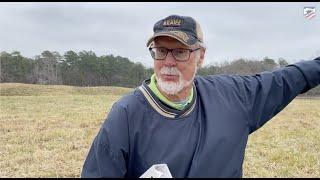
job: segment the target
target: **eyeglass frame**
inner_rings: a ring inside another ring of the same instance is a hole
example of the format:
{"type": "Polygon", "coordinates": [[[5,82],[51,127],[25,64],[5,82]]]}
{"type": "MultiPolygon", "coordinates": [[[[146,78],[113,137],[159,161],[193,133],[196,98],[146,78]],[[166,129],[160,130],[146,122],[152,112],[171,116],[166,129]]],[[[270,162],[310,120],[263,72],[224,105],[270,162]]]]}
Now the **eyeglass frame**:
{"type": "Polygon", "coordinates": [[[162,48],[166,50],[167,52],[163,59],[156,59],[155,57],[151,57],[155,60],[161,60],[159,61],[165,60],[169,52],[171,52],[172,55],[175,60],[181,62],[185,62],[189,60],[190,58],[191,53],[200,49],[201,49],[201,47],[194,49],[178,48],[170,49],[163,47],[149,47],[149,52],[152,51],[153,48],[162,48]],[[189,51],[189,55],[187,59],[185,60],[181,60],[175,59],[177,58],[173,55],[172,51],[174,50],[178,50],[177,49],[187,50],[189,51]]]}

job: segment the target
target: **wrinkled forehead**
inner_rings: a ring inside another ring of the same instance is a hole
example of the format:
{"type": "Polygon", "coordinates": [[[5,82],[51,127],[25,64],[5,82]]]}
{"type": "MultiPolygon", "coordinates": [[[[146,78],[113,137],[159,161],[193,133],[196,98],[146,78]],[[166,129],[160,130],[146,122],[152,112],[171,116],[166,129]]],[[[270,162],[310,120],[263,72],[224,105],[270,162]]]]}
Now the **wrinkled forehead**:
{"type": "Polygon", "coordinates": [[[156,37],[153,42],[156,46],[168,47],[172,48],[170,47],[179,48],[189,48],[192,46],[187,46],[176,39],[168,36],[158,36],[160,37],[156,37]]]}

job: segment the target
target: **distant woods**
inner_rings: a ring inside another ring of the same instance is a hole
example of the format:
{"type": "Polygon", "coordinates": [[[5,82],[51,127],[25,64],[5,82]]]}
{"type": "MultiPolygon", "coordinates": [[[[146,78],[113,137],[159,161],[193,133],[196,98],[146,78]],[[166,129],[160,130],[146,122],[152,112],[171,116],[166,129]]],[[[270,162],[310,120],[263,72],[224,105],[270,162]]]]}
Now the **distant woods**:
{"type": "Polygon", "coordinates": [[[149,77],[154,70],[145,68],[141,63],[132,63],[129,59],[118,56],[108,55],[98,57],[93,51],[82,51],[78,53],[72,51],[68,51],[63,55],[61,55],[57,52],[44,51],[33,59],[24,57],[18,52],[9,53],[5,52],[1,52],[0,58],[1,62],[1,82],[13,82],[39,84],[48,84],[80,86],[111,86],[134,87],[141,83],[141,80],[149,77]]]}
{"type": "MultiPolygon", "coordinates": [[[[80,86],[110,86],[133,87],[137,87],[145,79],[149,78],[153,72],[153,68],[147,68],[141,63],[135,63],[124,57],[110,55],[98,56],[93,51],[79,51],[81,52],[68,51],[61,56],[58,52],[44,51],[39,55],[34,57],[34,59],[25,57],[17,51],[10,53],[4,51],[0,53],[0,83],[6,83],[13,82],[20,83],[65,85],[80,86]]],[[[213,65],[208,65],[202,68],[198,71],[198,75],[227,74],[236,74],[245,75],[258,73],[263,71],[267,71],[288,65],[288,63],[283,57],[276,60],[266,57],[261,60],[238,59],[230,62],[217,63],[213,65]]],[[[320,95],[320,87],[318,87],[304,94],[308,95],[320,95]]]]}

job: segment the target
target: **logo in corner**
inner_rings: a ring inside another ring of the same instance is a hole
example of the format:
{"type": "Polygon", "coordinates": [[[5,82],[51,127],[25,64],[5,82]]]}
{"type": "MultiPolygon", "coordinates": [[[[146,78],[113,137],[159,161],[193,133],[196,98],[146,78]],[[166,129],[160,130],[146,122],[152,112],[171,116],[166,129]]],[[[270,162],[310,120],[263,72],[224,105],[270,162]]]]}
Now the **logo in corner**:
{"type": "Polygon", "coordinates": [[[314,7],[304,7],[303,13],[305,18],[310,19],[314,18],[316,15],[316,8],[314,7]]]}

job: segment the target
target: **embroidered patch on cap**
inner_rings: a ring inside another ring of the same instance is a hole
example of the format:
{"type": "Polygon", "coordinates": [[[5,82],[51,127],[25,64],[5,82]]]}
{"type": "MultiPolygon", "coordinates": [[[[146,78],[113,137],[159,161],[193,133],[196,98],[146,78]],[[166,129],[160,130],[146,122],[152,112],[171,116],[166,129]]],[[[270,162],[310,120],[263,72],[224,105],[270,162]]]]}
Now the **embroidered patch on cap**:
{"type": "Polygon", "coordinates": [[[176,27],[181,25],[183,21],[182,19],[166,19],[168,20],[164,20],[163,25],[164,26],[176,27]]]}

